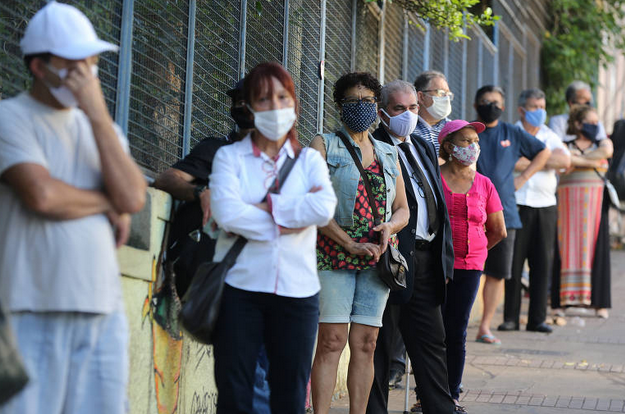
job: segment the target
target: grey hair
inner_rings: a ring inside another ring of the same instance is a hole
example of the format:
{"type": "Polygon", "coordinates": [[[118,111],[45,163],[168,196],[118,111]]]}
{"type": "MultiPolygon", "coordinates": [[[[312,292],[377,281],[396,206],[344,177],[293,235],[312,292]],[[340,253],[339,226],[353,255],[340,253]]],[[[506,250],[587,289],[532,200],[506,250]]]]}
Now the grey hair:
{"type": "Polygon", "coordinates": [[[585,82],[578,80],[576,80],[571,83],[567,88],[565,92],[566,101],[568,102],[572,102],[575,98],[576,92],[579,90],[586,90],[591,91],[591,89],[590,85],[585,82]]]}
{"type": "Polygon", "coordinates": [[[426,90],[429,86],[432,80],[436,78],[441,78],[447,82],[446,76],[441,72],[434,70],[428,70],[430,71],[425,71],[418,75],[414,82],[414,86],[417,91],[422,91],[426,90]]]}
{"type": "Polygon", "coordinates": [[[545,93],[541,90],[537,88],[533,88],[529,89],[523,90],[519,96],[518,101],[518,107],[525,107],[528,99],[535,99],[537,100],[542,99],[546,99],[545,93]]]}
{"type": "Polygon", "coordinates": [[[383,86],[381,92],[380,107],[384,108],[388,105],[390,96],[394,93],[399,91],[403,92],[412,93],[416,96],[416,91],[414,86],[408,82],[401,80],[395,80],[383,86]]]}

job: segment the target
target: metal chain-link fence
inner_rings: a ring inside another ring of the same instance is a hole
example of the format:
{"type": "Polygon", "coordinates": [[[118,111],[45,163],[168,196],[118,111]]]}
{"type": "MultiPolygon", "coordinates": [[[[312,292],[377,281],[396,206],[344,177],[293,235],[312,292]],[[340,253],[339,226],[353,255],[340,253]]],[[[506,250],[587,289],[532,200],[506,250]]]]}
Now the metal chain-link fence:
{"type": "MultiPolygon", "coordinates": [[[[333,85],[340,76],[352,70],[367,71],[377,76],[383,73],[385,82],[404,77],[411,82],[425,69],[435,69],[446,73],[451,90],[456,96],[452,104],[452,117],[474,118],[473,99],[478,86],[496,82],[507,92],[505,121],[516,119],[516,96],[525,87],[539,87],[539,68],[540,34],[545,28],[545,0],[529,0],[523,7],[518,0],[493,0],[493,10],[502,17],[495,28],[482,32],[480,28],[467,30],[471,39],[452,43],[444,31],[426,27],[419,17],[386,0],[368,3],[363,0],[215,0],[208,2],[192,0],[60,0],[79,8],[91,19],[100,38],[121,45],[120,53],[104,53],[100,61],[100,77],[109,109],[128,135],[133,156],[150,176],[159,173],[172,164],[203,138],[225,135],[234,125],[229,113],[231,102],[226,93],[242,75],[262,61],[276,61],[284,64],[292,75],[301,107],[298,124],[299,138],[305,145],[317,132],[336,130],[340,125],[339,113],[332,99],[333,85]],[[325,61],[325,72],[319,72],[321,59],[325,61]]],[[[0,98],[6,99],[28,88],[31,78],[23,63],[19,43],[29,18],[47,2],[43,0],[3,0],[0,4],[0,40],[3,52],[0,56],[0,98]]]]}

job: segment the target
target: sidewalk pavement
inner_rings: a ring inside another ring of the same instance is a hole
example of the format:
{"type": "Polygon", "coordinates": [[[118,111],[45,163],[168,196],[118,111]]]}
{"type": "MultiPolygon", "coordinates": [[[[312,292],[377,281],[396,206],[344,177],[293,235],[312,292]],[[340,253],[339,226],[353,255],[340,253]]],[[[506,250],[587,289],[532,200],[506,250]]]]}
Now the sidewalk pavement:
{"type": "MultiPolygon", "coordinates": [[[[566,313],[567,326],[554,326],[553,334],[544,334],[522,330],[513,332],[495,332],[502,342],[502,346],[475,343],[477,327],[474,323],[469,327],[467,339],[467,357],[463,381],[464,391],[460,398],[460,404],[464,406],[469,414],[498,414],[502,413],[539,414],[582,414],[592,412],[625,412],[625,251],[612,251],[612,308],[608,320],[596,318],[594,310],[575,309],[566,313]]],[[[405,389],[391,390],[389,414],[403,413],[405,389]]],[[[331,414],[348,413],[348,397],[333,403],[331,414]]],[[[494,329],[503,320],[501,306],[492,324],[494,329]]],[[[412,390],[409,397],[410,405],[414,404],[415,398],[412,390]]],[[[523,299],[523,315],[527,310],[527,299],[523,299]]],[[[414,386],[414,378],[409,381],[414,386]]]]}

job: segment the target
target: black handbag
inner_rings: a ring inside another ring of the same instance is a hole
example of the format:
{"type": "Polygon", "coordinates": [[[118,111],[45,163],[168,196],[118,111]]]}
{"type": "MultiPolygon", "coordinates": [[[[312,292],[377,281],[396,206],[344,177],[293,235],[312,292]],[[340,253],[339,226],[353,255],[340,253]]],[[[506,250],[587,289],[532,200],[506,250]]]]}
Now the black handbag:
{"type": "Polygon", "coordinates": [[[15,339],[7,316],[0,305],[0,405],[6,402],[24,388],[29,380],[29,378],[18,351],[15,339]]]}
{"type": "MultiPolygon", "coordinates": [[[[397,248],[389,244],[386,250],[380,257],[376,267],[380,278],[392,291],[398,291],[406,289],[406,275],[408,267],[406,260],[397,248]]],[[[349,140],[340,132],[336,132],[348,150],[362,178],[369,199],[369,203],[375,220],[375,225],[379,225],[383,221],[375,207],[375,201],[370,183],[361,162],[349,140]]],[[[382,165],[381,160],[377,161],[382,165]]]]}
{"type": "MultiPolygon", "coordinates": [[[[218,316],[225,283],[225,279],[230,269],[236,262],[237,258],[247,243],[247,239],[239,235],[235,242],[224,257],[221,262],[204,262],[198,268],[185,295],[182,300],[183,304],[179,314],[179,320],[184,330],[198,342],[206,344],[214,344],[214,332],[218,316]]],[[[268,193],[278,193],[297,159],[297,155],[295,158],[287,158],[281,168],[268,193]]]]}

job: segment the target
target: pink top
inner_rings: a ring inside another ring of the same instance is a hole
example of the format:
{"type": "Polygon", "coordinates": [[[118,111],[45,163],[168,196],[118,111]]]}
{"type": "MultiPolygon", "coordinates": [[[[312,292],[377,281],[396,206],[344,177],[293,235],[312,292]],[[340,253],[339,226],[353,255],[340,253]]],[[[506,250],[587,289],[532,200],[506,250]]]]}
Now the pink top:
{"type": "Polygon", "coordinates": [[[488,242],[485,232],[485,223],[489,214],[503,210],[499,196],[490,179],[476,172],[472,187],[466,194],[452,193],[443,177],[441,175],[446,203],[449,215],[451,226],[455,259],[454,268],[468,270],[483,270],[485,261],[487,257],[487,246],[488,242]]]}

